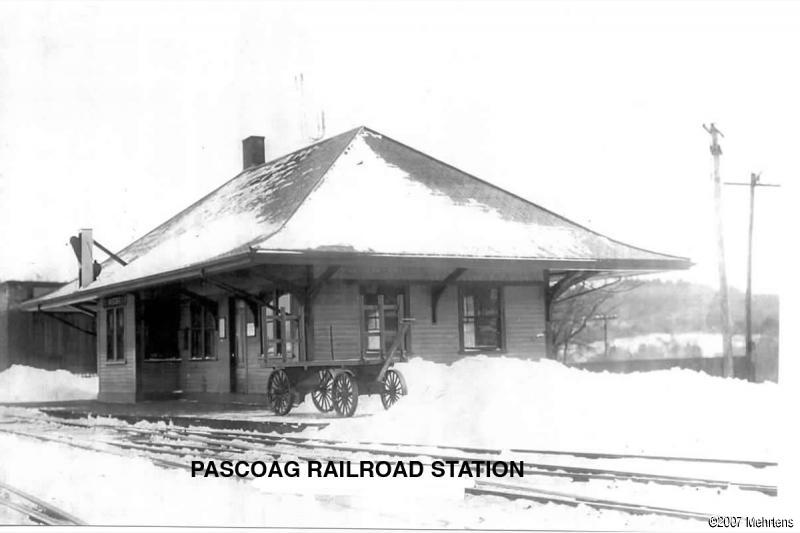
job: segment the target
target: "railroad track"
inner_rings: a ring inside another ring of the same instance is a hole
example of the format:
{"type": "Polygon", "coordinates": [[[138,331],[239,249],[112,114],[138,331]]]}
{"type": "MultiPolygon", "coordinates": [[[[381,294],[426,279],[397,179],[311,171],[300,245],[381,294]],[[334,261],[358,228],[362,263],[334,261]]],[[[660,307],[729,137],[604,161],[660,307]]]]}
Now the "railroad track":
{"type": "MultiPolygon", "coordinates": [[[[308,450],[316,450],[325,449],[331,451],[411,458],[428,457],[437,460],[463,461],[484,460],[497,457],[500,453],[489,449],[486,454],[473,450],[472,455],[455,455],[451,453],[441,453],[447,448],[435,447],[440,451],[434,452],[425,450],[413,451],[378,448],[374,446],[357,446],[339,441],[325,440],[264,434],[258,435],[209,430],[174,429],[175,433],[187,436],[203,437],[203,442],[214,445],[224,445],[228,442],[239,441],[255,443],[273,449],[282,445],[281,450],[285,451],[287,446],[308,450]]],[[[773,496],[777,494],[777,488],[770,485],[725,481],[713,479],[622,471],[609,469],[525,461],[525,475],[539,475],[553,477],[568,477],[575,481],[588,481],[593,479],[612,480],[626,480],[636,482],[691,486],[721,489],[730,488],[760,492],[773,496]]]]}
{"type": "MultiPolygon", "coordinates": [[[[233,420],[186,416],[165,416],[145,415],[115,414],[112,418],[132,424],[143,421],[153,423],[166,423],[172,425],[189,427],[196,426],[212,427],[217,429],[238,430],[266,430],[276,433],[295,433],[311,428],[323,428],[330,424],[326,421],[294,421],[270,420],[255,422],[249,422],[245,420],[233,420]]],[[[38,411],[51,417],[68,420],[77,420],[95,417],[108,416],[100,413],[71,411],[67,410],[42,408],[38,411]]]]}
{"type": "MultiPolygon", "coordinates": [[[[704,519],[708,515],[696,512],[604,499],[600,499],[560,492],[546,490],[529,486],[502,484],[477,480],[474,487],[465,487],[464,491],[466,495],[484,496],[496,496],[511,500],[522,499],[544,503],[554,503],[575,506],[583,504],[596,509],[614,510],[631,514],[652,514],[685,519],[704,519]]],[[[157,456],[166,455],[186,456],[186,449],[196,449],[194,456],[210,459],[220,459],[219,455],[202,451],[202,447],[181,442],[177,443],[167,443],[163,442],[152,445],[107,441],[102,442],[127,450],[147,451],[150,460],[160,467],[188,469],[188,464],[163,459],[157,456]]],[[[25,514],[38,523],[48,524],[81,523],[76,519],[53,516],[52,511],[46,514],[31,506],[17,507],[6,503],[6,505],[25,514]]],[[[56,442],[103,453],[114,453],[113,451],[88,444],[59,438],[0,428],[0,431],[47,441],[56,442]]],[[[228,453],[257,450],[263,452],[263,447],[242,446],[230,443],[228,453]]],[[[206,444],[215,440],[194,436],[193,440],[206,444]]],[[[341,459],[341,457],[316,455],[313,459],[341,459]]],[[[312,458],[301,454],[295,454],[299,460],[308,460],[312,458]]],[[[277,451],[266,453],[277,459],[281,454],[277,451]]],[[[126,456],[125,452],[117,452],[118,455],[126,456]]],[[[139,429],[136,433],[149,433],[139,429]]]]}
{"type": "Polygon", "coordinates": [[[86,525],[86,523],[63,510],[32,495],[6,483],[0,481],[0,505],[15,511],[27,517],[36,524],[45,525],[67,526],[72,525],[86,525]]]}
{"type": "MultiPolygon", "coordinates": [[[[502,451],[475,447],[457,448],[426,446],[422,449],[412,450],[413,445],[400,445],[388,443],[364,443],[360,445],[328,439],[317,439],[309,437],[294,437],[281,434],[214,429],[199,429],[172,426],[167,429],[149,429],[109,424],[88,424],[72,421],[17,417],[21,421],[46,422],[75,427],[107,429],[125,435],[125,441],[103,440],[104,444],[124,449],[177,457],[196,456],[208,459],[220,458],[223,453],[228,459],[250,452],[258,452],[276,459],[288,455],[303,460],[346,460],[356,453],[385,458],[416,458],[427,457],[432,460],[455,461],[479,461],[497,459],[502,451]]],[[[772,485],[695,477],[626,471],[617,469],[525,461],[524,475],[565,478],[575,481],[609,480],[718,489],[736,488],[742,490],[759,492],[772,496],[777,495],[777,488],[772,485]]],[[[741,465],[766,464],[766,462],[722,460],[741,465]]],[[[520,454],[543,453],[542,451],[520,450],[520,454]]],[[[671,460],[688,459],[697,463],[702,459],[672,457],[671,460]]],[[[613,458],[627,458],[622,454],[613,454],[613,458]]],[[[632,458],[642,459],[647,456],[631,455],[632,458]]],[[[662,460],[658,455],[652,458],[662,460]]]]}
{"type": "MultiPolygon", "coordinates": [[[[327,426],[329,422],[285,422],[275,421],[263,422],[271,428],[269,433],[261,431],[224,426],[241,424],[232,420],[229,425],[224,421],[212,419],[196,419],[184,417],[174,417],[166,421],[162,418],[123,415],[113,417],[129,423],[144,421],[153,423],[166,422],[174,426],[193,428],[191,422],[198,421],[205,423],[219,422],[218,427],[211,427],[210,430],[221,434],[249,436],[262,436],[274,439],[280,437],[293,442],[305,442],[312,441],[331,445],[342,444],[342,441],[321,438],[293,437],[285,434],[311,428],[322,428],[327,426]],[[272,429],[273,425],[280,427],[276,430],[272,429]]],[[[523,454],[562,456],[590,459],[638,459],[671,462],[680,462],[714,464],[726,464],[748,466],[759,469],[778,466],[776,462],[756,460],[639,454],[627,454],[603,452],[572,451],[541,449],[510,448],[504,452],[523,454]]],[[[501,455],[504,450],[469,446],[449,445],[444,446],[380,441],[357,441],[349,443],[370,446],[385,446],[393,448],[434,448],[492,455],[501,455]]],[[[73,412],[45,409],[39,411],[53,418],[68,420],[81,420],[82,414],[73,412]]],[[[101,427],[113,427],[109,424],[101,427]]],[[[19,419],[26,418],[15,415],[19,419]]]]}
{"type": "Polygon", "coordinates": [[[475,486],[465,489],[466,494],[482,496],[496,496],[511,500],[522,499],[544,503],[553,503],[574,506],[583,505],[602,510],[613,510],[637,515],[653,514],[690,520],[706,520],[712,515],[692,511],[613,500],[597,498],[560,491],[556,491],[521,485],[485,481],[477,480],[475,486]]]}

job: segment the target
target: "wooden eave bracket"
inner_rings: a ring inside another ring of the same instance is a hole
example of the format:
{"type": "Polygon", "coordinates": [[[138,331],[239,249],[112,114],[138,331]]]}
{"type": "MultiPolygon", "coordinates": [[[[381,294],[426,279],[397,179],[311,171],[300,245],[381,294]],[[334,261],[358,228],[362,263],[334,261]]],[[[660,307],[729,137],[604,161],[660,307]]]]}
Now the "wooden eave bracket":
{"type": "Polygon", "coordinates": [[[325,271],[315,280],[313,282],[306,292],[307,302],[311,302],[319,292],[324,284],[328,282],[339,270],[340,266],[328,266],[325,271]]]}
{"type": "Polygon", "coordinates": [[[214,300],[184,288],[180,288],[180,292],[191,299],[196,301],[202,305],[208,307],[213,310],[216,315],[218,303],[214,300]]]}
{"type": "Polygon", "coordinates": [[[87,330],[60,316],[56,313],[48,311],[40,310],[38,312],[81,332],[88,335],[95,336],[98,334],[95,331],[87,330]]]}
{"type": "Polygon", "coordinates": [[[455,269],[443,280],[432,287],[431,292],[431,315],[432,323],[437,323],[437,313],[438,303],[448,284],[452,283],[465,273],[467,269],[459,267],[455,269]]]}
{"type": "Polygon", "coordinates": [[[202,278],[207,282],[220,288],[231,294],[240,298],[248,304],[253,312],[255,317],[259,317],[259,308],[262,304],[272,308],[271,303],[242,289],[217,280],[212,279],[205,276],[202,278]]]}
{"type": "Polygon", "coordinates": [[[95,318],[97,314],[96,311],[86,307],[79,304],[72,304],[71,306],[79,312],[84,314],[93,318],[95,318]]]}
{"type": "Polygon", "coordinates": [[[263,272],[259,272],[254,275],[270,282],[278,287],[288,289],[290,292],[298,294],[305,294],[307,287],[298,284],[289,280],[263,272]]]}

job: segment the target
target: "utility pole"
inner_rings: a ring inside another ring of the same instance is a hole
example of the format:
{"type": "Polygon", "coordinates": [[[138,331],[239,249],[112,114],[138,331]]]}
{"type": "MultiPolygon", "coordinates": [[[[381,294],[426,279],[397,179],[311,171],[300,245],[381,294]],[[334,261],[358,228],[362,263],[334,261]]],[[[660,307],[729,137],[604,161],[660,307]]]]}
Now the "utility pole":
{"type": "Polygon", "coordinates": [[[608,359],[609,352],[608,335],[608,321],[613,320],[618,318],[618,315],[597,314],[588,319],[594,321],[601,320],[603,321],[604,341],[604,358],[608,359]]]}
{"type": "Polygon", "coordinates": [[[719,159],[722,152],[719,142],[719,136],[725,137],[712,122],[709,126],[703,125],[704,129],[711,135],[712,142],[710,148],[714,163],[714,195],[716,224],[717,256],[720,286],[719,292],[720,300],[721,322],[723,338],[723,373],[725,377],[733,377],[732,338],[732,329],[728,296],[727,272],[726,274],[721,198],[721,185],[719,171],[719,159]]]}
{"type": "Polygon", "coordinates": [[[725,182],[725,185],[740,186],[745,186],[749,187],[749,215],[748,238],[747,272],[745,305],[746,335],[745,350],[748,367],[748,376],[751,381],[755,381],[756,376],[755,373],[754,344],[752,340],[752,256],[754,217],[755,195],[756,187],[781,187],[777,184],[760,183],[760,174],[751,173],[750,179],[749,183],[741,182],[725,182]]]}

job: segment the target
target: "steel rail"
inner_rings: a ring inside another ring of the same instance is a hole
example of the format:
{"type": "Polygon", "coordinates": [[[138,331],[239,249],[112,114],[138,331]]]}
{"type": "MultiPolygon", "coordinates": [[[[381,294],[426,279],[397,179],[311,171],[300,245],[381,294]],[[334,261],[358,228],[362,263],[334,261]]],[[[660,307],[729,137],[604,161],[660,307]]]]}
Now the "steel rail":
{"type": "MultiPolygon", "coordinates": [[[[348,453],[366,453],[371,455],[403,457],[427,457],[448,461],[465,461],[486,460],[486,457],[473,457],[441,454],[423,450],[418,451],[390,450],[352,445],[341,441],[321,440],[310,438],[288,437],[278,434],[254,433],[243,433],[225,430],[205,429],[195,429],[173,426],[166,430],[135,428],[111,424],[97,424],[89,425],[76,422],[65,423],[61,420],[39,419],[31,419],[40,422],[61,424],[86,428],[101,427],[121,432],[131,432],[144,435],[153,435],[165,438],[167,433],[182,435],[182,438],[202,442],[207,445],[235,447],[252,451],[266,451],[279,445],[290,447],[281,449],[281,453],[269,453],[273,458],[285,454],[292,454],[301,459],[306,459],[291,447],[307,450],[316,450],[323,449],[348,453]],[[262,445],[262,448],[232,444],[233,440],[238,440],[262,445]]],[[[713,488],[738,488],[742,490],[755,491],[772,496],[777,494],[776,486],[722,480],[625,471],[581,466],[525,462],[525,474],[558,477],[567,477],[575,480],[586,481],[595,479],[612,480],[626,480],[635,482],[713,488]]],[[[107,444],[130,449],[134,449],[179,456],[187,455],[165,450],[157,451],[142,445],[106,441],[107,444]]]]}
{"type": "Polygon", "coordinates": [[[88,525],[73,515],[33,495],[6,483],[0,481],[0,489],[12,494],[33,506],[23,505],[0,498],[0,504],[13,509],[29,516],[33,519],[47,525],[88,525]],[[36,509],[37,506],[41,511],[36,509]]]}
{"type": "Polygon", "coordinates": [[[512,500],[517,499],[524,499],[544,503],[552,503],[577,506],[582,504],[596,509],[621,511],[630,514],[646,515],[652,514],[684,519],[705,520],[711,515],[697,512],[614,500],[603,499],[562,492],[515,485],[510,485],[478,481],[475,486],[465,488],[465,494],[488,496],[497,496],[512,500]]]}

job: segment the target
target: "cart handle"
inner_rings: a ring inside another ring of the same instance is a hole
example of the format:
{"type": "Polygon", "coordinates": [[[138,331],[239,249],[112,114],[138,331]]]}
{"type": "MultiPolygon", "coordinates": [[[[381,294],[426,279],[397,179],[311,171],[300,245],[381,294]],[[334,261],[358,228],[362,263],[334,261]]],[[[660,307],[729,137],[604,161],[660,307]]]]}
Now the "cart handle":
{"type": "Polygon", "coordinates": [[[391,346],[388,352],[384,362],[379,372],[376,377],[376,382],[382,382],[386,372],[392,365],[394,361],[396,353],[411,326],[415,322],[415,318],[402,318],[400,327],[398,333],[391,346]]]}

